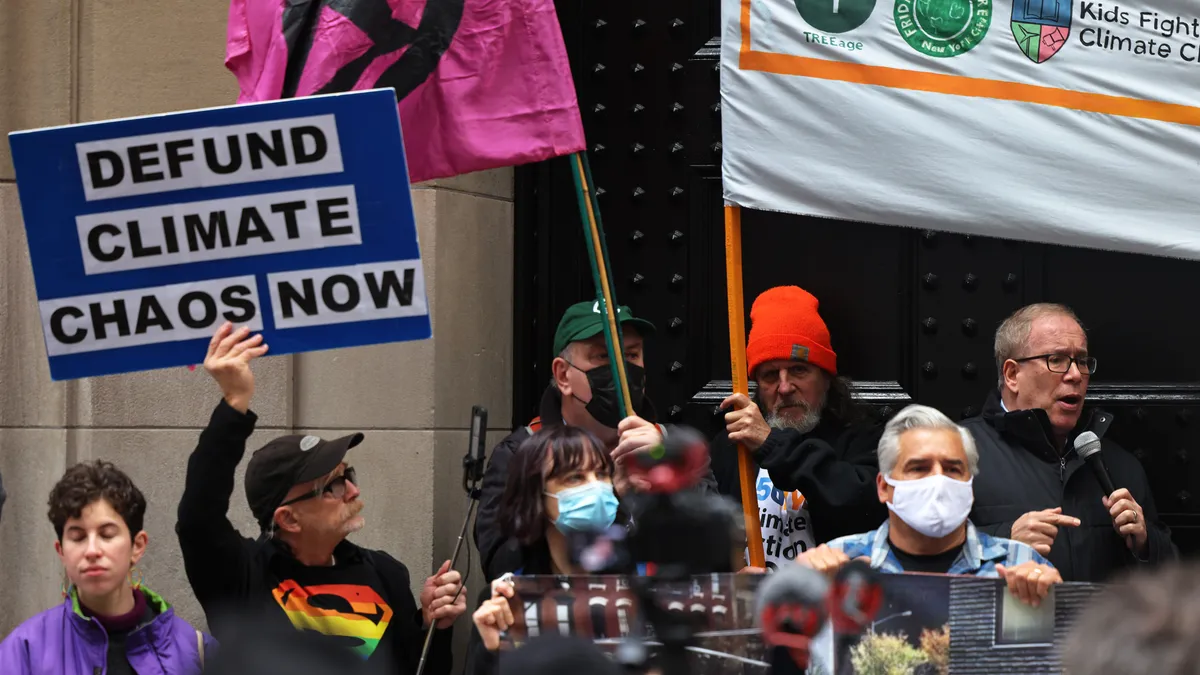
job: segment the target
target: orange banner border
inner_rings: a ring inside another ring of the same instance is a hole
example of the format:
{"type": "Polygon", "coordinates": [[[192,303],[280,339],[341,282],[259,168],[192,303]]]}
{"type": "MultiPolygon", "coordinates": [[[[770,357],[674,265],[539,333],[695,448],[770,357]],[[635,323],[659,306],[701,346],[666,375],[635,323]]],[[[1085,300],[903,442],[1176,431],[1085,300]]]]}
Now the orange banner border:
{"type": "Polygon", "coordinates": [[[1075,91],[1022,83],[834,61],[816,58],[752,50],[750,34],[751,0],[741,0],[739,69],[764,72],[951,95],[1023,102],[1116,116],[1154,120],[1200,127],[1200,108],[1135,98],[1075,91]]]}

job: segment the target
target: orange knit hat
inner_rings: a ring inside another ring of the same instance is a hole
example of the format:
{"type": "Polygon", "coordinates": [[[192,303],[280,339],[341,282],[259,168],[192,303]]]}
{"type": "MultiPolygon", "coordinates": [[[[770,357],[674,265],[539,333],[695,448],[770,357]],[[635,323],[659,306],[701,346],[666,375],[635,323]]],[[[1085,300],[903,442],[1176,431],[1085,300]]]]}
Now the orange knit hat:
{"type": "Polygon", "coordinates": [[[782,286],[769,289],[756,297],[751,310],[751,329],[746,353],[750,378],[754,379],[756,367],[768,361],[781,359],[810,362],[832,374],[836,374],[836,353],[832,350],[829,331],[818,313],[818,300],[811,294],[797,286],[782,286]]]}

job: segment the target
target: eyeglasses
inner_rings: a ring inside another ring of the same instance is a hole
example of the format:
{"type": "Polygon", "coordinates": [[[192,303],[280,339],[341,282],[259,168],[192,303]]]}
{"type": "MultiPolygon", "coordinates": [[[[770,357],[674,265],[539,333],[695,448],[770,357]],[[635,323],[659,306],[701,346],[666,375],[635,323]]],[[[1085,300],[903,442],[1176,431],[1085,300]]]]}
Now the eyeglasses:
{"type": "Polygon", "coordinates": [[[1074,358],[1065,354],[1044,354],[1012,360],[1019,363],[1035,360],[1044,360],[1050,372],[1062,374],[1069,372],[1071,362],[1075,363],[1081,374],[1090,376],[1096,372],[1097,364],[1097,358],[1088,356],[1074,358]]]}
{"type": "Polygon", "coordinates": [[[339,500],[344,499],[347,483],[357,485],[355,468],[348,466],[342,475],[334,478],[321,487],[280,504],[280,507],[289,505],[306,500],[327,495],[334,499],[339,500]]]}

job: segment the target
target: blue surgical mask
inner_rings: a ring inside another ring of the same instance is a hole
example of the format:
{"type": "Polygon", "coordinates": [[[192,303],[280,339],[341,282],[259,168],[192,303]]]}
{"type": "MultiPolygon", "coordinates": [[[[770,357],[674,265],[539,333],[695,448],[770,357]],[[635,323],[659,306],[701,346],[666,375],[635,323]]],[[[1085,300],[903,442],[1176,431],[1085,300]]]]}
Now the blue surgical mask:
{"type": "Polygon", "coordinates": [[[618,501],[614,494],[612,485],[597,480],[586,484],[561,490],[557,494],[545,493],[559,502],[559,516],[554,522],[555,527],[565,534],[572,532],[590,532],[606,530],[614,523],[617,511],[618,501]]]}

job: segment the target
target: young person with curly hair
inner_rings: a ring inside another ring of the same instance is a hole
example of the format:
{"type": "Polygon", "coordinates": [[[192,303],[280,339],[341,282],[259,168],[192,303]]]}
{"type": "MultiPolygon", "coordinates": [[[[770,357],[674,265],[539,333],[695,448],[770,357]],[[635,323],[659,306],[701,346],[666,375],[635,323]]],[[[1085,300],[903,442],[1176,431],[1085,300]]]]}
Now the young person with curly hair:
{"type": "Polygon", "coordinates": [[[55,546],[66,575],[63,603],[25,621],[0,644],[0,674],[9,675],[192,675],[202,672],[205,654],[215,646],[214,641],[178,617],[162,597],[142,585],[135,566],[147,550],[148,536],[142,527],[147,504],[143,494],[126,475],[109,462],[97,461],[73,465],[53,488],[49,498],[49,517],[57,536],[55,546]]]}

